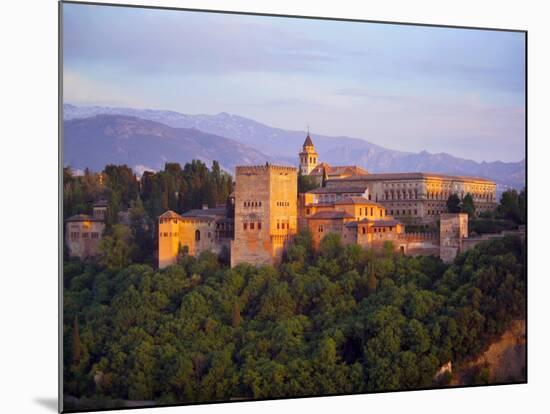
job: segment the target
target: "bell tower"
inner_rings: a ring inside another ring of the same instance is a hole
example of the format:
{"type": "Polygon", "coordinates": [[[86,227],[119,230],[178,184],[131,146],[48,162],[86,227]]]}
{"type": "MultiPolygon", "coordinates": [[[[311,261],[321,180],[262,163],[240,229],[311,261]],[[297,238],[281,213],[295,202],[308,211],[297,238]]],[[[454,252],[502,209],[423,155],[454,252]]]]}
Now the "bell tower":
{"type": "Polygon", "coordinates": [[[300,171],[302,175],[309,175],[313,169],[317,166],[318,160],[318,155],[316,151],[313,143],[310,136],[308,126],[308,131],[307,136],[304,142],[302,152],[299,153],[300,163],[300,171]]]}

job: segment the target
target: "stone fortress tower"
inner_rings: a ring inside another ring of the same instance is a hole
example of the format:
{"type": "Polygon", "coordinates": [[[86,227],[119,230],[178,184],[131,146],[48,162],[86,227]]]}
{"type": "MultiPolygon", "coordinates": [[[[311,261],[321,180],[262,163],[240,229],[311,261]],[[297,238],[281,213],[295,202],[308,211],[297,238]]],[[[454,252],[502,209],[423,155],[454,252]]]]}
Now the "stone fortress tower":
{"type": "Polygon", "coordinates": [[[444,262],[449,263],[453,261],[457,254],[463,251],[463,240],[468,238],[468,215],[464,213],[444,213],[440,215],[440,257],[444,262]]]}
{"type": "Polygon", "coordinates": [[[309,130],[308,128],[308,133],[303,145],[302,152],[299,153],[300,165],[300,171],[302,175],[308,175],[314,170],[317,165],[318,161],[318,154],[315,149],[314,145],[310,137],[309,130]]]}
{"type": "Polygon", "coordinates": [[[283,252],[285,246],[297,232],[297,170],[293,167],[279,166],[266,163],[262,166],[236,166],[235,210],[234,227],[234,239],[231,243],[231,267],[243,262],[256,265],[269,264],[276,264],[281,261],[283,252]]]}

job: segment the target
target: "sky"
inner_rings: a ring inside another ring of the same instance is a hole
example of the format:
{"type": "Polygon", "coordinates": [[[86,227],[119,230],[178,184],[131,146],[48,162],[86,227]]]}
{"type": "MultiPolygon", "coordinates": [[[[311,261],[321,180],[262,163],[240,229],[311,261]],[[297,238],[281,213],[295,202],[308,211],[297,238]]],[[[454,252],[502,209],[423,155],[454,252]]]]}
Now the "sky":
{"type": "Polygon", "coordinates": [[[514,32],[304,19],[72,4],[63,4],[63,101],[78,105],[98,105],[171,110],[188,114],[214,114],[225,112],[250,118],[268,125],[285,129],[304,130],[309,126],[312,134],[356,137],[392,149],[415,152],[446,153],[478,161],[521,161],[525,155],[525,34],[514,32]]]}

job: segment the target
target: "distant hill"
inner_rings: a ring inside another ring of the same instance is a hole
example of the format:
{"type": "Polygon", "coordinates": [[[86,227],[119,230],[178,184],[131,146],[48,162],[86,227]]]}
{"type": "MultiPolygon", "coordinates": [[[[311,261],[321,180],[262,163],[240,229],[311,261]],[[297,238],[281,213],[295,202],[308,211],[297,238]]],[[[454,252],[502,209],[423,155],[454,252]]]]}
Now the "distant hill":
{"type": "MultiPolygon", "coordinates": [[[[320,160],[339,165],[358,165],[372,172],[414,172],[418,171],[479,176],[492,179],[503,187],[523,188],[525,182],[525,161],[517,162],[478,162],[457,157],[444,153],[433,154],[426,151],[415,153],[387,149],[358,138],[342,137],[333,137],[312,133],[312,137],[318,151],[320,160]]],[[[92,106],[84,107],[64,104],[64,120],[90,117],[99,114],[113,114],[137,117],[178,128],[195,128],[206,133],[228,138],[249,148],[269,155],[273,161],[297,164],[297,156],[305,137],[305,131],[286,130],[265,125],[250,119],[226,113],[214,115],[188,115],[170,111],[92,106]]],[[[232,165],[237,164],[242,161],[234,161],[232,165]]]]}
{"type": "Polygon", "coordinates": [[[89,168],[98,171],[103,169],[106,164],[127,164],[137,172],[149,169],[160,170],[166,162],[177,162],[183,164],[194,159],[199,159],[211,166],[212,160],[217,160],[222,168],[233,174],[235,165],[244,164],[262,164],[266,162],[285,162],[285,159],[275,159],[261,152],[230,139],[194,129],[184,128],[174,128],[157,122],[135,117],[119,115],[96,115],[91,117],[68,120],[64,122],[64,165],[77,169],[89,168]]]}

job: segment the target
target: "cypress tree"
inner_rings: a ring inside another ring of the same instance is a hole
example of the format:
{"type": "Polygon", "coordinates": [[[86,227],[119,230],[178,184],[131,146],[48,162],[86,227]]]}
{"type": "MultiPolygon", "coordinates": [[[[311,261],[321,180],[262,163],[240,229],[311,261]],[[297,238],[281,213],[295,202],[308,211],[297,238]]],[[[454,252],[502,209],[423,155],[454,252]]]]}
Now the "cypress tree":
{"type": "Polygon", "coordinates": [[[72,337],[72,357],[73,363],[74,365],[78,365],[80,361],[81,355],[81,343],[79,333],[78,319],[75,315],[73,326],[72,337]]]}

